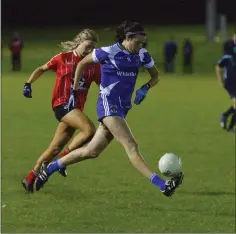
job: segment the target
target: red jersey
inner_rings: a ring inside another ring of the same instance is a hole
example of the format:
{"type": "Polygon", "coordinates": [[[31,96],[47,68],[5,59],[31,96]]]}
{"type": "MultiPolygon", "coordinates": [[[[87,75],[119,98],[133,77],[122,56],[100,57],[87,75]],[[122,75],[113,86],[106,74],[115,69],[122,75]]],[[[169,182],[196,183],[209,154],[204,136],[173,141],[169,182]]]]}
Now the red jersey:
{"type": "MultiPolygon", "coordinates": [[[[70,51],[72,52],[61,53],[52,58],[47,64],[48,68],[56,72],[56,81],[53,92],[52,97],[52,107],[53,109],[58,106],[63,104],[67,104],[71,93],[71,89],[73,85],[74,76],[77,65],[81,60],[81,56],[80,58],[75,51],[70,51]]],[[[76,107],[82,111],[83,111],[85,103],[87,98],[88,92],[92,82],[94,82],[99,85],[101,77],[101,71],[100,64],[92,64],[87,66],[83,72],[82,78],[80,79],[79,86],[79,90],[78,94],[76,98],[76,107]]]]}
{"type": "Polygon", "coordinates": [[[11,41],[9,46],[12,53],[15,54],[20,53],[23,47],[23,40],[20,38],[13,38],[11,41]]]}

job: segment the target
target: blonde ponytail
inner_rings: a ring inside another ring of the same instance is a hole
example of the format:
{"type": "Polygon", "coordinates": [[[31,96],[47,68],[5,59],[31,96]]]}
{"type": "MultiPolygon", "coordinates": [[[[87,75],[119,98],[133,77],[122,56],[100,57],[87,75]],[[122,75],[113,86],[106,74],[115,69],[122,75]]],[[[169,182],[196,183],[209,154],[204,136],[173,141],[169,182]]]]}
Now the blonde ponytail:
{"type": "Polygon", "coordinates": [[[61,46],[64,51],[71,51],[77,48],[78,45],[82,43],[82,42],[86,40],[90,40],[95,42],[97,43],[99,39],[98,40],[98,36],[94,30],[89,29],[85,29],[79,33],[72,41],[68,41],[62,42],[61,41],[60,48],[61,46]]]}

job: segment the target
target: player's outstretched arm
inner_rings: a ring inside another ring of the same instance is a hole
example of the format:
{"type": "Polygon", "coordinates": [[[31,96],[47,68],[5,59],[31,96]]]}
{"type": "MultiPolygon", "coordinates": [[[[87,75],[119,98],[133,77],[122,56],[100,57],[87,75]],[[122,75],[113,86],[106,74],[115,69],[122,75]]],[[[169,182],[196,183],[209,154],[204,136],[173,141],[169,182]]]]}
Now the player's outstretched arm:
{"type": "Polygon", "coordinates": [[[28,80],[24,85],[23,94],[26,98],[32,98],[32,93],[31,84],[39,78],[45,71],[49,70],[49,68],[47,64],[41,66],[37,68],[36,68],[30,76],[28,80]]]}
{"type": "Polygon", "coordinates": [[[47,64],[43,65],[35,69],[30,76],[27,82],[27,83],[31,84],[39,78],[45,71],[49,70],[49,68],[47,64]]]}

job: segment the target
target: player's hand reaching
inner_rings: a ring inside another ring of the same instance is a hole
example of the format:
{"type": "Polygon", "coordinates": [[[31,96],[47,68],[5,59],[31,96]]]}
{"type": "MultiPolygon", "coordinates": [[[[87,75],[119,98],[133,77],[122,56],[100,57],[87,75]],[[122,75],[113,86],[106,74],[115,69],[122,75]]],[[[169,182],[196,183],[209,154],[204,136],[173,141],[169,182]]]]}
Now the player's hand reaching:
{"type": "Polygon", "coordinates": [[[27,98],[32,98],[32,93],[31,84],[29,83],[25,83],[23,91],[23,95],[27,98]]]}
{"type": "Polygon", "coordinates": [[[140,89],[139,88],[136,92],[136,94],[134,102],[136,105],[140,104],[145,98],[147,94],[150,87],[150,85],[148,84],[143,85],[140,89]]]}
{"type": "Polygon", "coordinates": [[[68,111],[72,111],[70,110],[74,109],[76,102],[76,90],[72,89],[71,92],[71,93],[68,104],[68,111]]]}

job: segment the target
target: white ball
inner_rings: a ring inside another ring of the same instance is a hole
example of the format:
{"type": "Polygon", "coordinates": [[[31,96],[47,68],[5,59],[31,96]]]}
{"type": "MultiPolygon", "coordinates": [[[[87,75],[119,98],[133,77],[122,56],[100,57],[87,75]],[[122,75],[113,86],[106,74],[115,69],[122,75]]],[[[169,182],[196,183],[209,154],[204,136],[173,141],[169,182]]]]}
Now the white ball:
{"type": "Polygon", "coordinates": [[[165,153],[160,159],[158,164],[160,172],[164,175],[170,177],[177,175],[180,171],[181,173],[182,164],[181,159],[176,155],[172,153],[165,153]]]}

